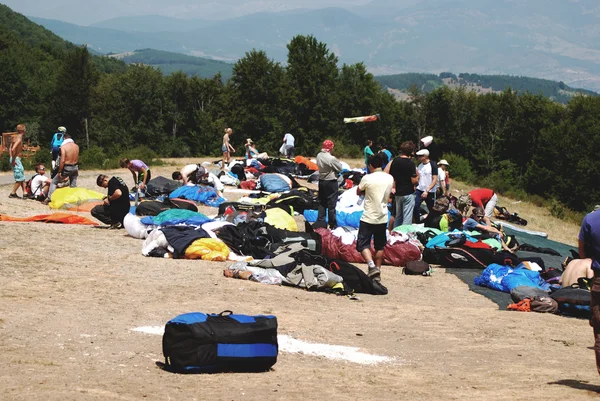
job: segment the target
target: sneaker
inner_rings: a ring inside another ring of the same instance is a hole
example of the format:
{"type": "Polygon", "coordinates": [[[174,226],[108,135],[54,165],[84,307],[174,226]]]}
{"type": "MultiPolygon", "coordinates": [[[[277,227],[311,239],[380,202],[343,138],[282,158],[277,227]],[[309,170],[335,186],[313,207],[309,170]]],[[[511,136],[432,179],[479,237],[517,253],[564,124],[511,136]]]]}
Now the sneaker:
{"type": "Polygon", "coordinates": [[[381,281],[381,276],[380,278],[381,272],[381,271],[379,267],[369,267],[368,272],[368,276],[375,281],[381,281]]]}
{"type": "Polygon", "coordinates": [[[123,227],[124,226],[120,223],[115,223],[110,225],[109,229],[122,229],[123,227]]]}
{"type": "Polygon", "coordinates": [[[15,198],[19,199],[22,198],[15,193],[10,193],[9,196],[9,198],[15,198]]]}

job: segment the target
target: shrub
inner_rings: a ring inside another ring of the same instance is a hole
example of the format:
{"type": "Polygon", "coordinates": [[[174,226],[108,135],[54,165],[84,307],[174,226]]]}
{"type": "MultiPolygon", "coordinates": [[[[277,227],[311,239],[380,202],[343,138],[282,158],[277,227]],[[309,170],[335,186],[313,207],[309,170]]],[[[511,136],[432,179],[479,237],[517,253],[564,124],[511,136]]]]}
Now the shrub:
{"type": "Polygon", "coordinates": [[[473,170],[470,162],[465,158],[453,153],[449,153],[444,155],[449,164],[449,170],[451,179],[456,179],[467,183],[471,183],[475,180],[476,176],[473,170]]]}
{"type": "Polygon", "coordinates": [[[340,139],[334,140],[335,146],[333,153],[336,157],[341,158],[362,158],[362,149],[359,145],[346,143],[345,141],[340,139]]]}

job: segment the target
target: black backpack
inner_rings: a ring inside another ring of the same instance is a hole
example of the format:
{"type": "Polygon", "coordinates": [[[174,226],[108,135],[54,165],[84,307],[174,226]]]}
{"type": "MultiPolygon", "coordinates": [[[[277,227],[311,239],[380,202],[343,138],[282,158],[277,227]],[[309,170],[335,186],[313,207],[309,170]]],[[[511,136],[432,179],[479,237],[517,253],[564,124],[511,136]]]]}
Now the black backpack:
{"type": "Polygon", "coordinates": [[[179,373],[253,372],[261,372],[269,370],[277,361],[278,352],[277,331],[277,318],[273,316],[260,316],[237,315],[228,310],[217,314],[191,313],[180,315],[166,323],[163,339],[163,352],[165,359],[164,370],[179,373]]]}
{"type": "Polygon", "coordinates": [[[414,275],[431,276],[431,267],[427,262],[423,261],[408,261],[402,272],[407,275],[414,275]]]}
{"type": "Polygon", "coordinates": [[[374,280],[357,267],[347,262],[335,259],[328,259],[329,262],[327,268],[329,270],[337,275],[342,277],[344,284],[351,288],[355,293],[364,293],[374,295],[387,295],[388,289],[379,282],[374,280]]]}

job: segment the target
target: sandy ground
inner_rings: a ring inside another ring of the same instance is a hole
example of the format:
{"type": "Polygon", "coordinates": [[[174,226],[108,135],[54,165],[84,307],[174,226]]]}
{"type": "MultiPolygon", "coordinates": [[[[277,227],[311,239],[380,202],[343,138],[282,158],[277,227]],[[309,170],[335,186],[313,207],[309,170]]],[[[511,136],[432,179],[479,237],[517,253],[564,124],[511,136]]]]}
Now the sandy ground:
{"type": "MultiPolygon", "coordinates": [[[[496,303],[469,290],[469,286],[446,269],[436,269],[432,277],[403,276],[398,267],[384,267],[383,279],[390,292],[387,296],[361,295],[359,301],[327,294],[224,278],[225,263],[146,258],[141,255],[142,241],[128,237],[124,231],[100,230],[84,226],[0,222],[0,400],[228,400],[323,399],[356,400],[370,399],[409,400],[577,400],[598,398],[600,383],[594,361],[592,330],[587,321],[557,316],[500,310],[496,303]],[[390,364],[366,365],[298,354],[281,353],[272,372],[257,374],[177,375],[161,371],[155,363],[162,360],[161,336],[131,332],[138,326],[160,326],[178,314],[195,311],[218,312],[228,309],[245,314],[276,314],[280,333],[306,341],[358,347],[361,351],[395,358],[390,364]]],[[[9,186],[0,186],[0,214],[19,216],[47,213],[49,208],[31,200],[8,199],[9,186]]],[[[80,186],[95,190],[95,172],[82,172],[80,186]]],[[[155,175],[170,175],[172,167],[153,168],[155,175]]],[[[117,172],[128,181],[132,180],[124,169],[117,172]]]]}

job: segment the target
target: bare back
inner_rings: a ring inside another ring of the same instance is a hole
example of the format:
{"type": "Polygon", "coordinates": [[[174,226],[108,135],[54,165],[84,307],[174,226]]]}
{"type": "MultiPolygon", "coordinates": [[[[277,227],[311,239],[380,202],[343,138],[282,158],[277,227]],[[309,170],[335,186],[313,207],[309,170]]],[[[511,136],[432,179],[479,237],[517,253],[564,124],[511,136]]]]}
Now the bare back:
{"type": "Polygon", "coordinates": [[[11,142],[10,149],[10,157],[14,158],[17,157],[22,157],[23,136],[19,134],[14,136],[11,142]]]}
{"type": "Polygon", "coordinates": [[[225,133],[227,134],[224,134],[223,139],[223,145],[226,146],[229,144],[229,134],[225,133]]]}
{"type": "Polygon", "coordinates": [[[61,146],[61,163],[67,164],[71,164],[73,165],[78,163],[79,151],[79,146],[72,142],[71,143],[65,144],[61,146]]]}

